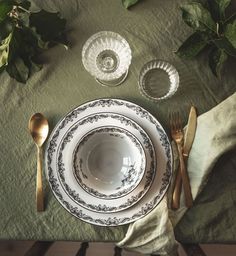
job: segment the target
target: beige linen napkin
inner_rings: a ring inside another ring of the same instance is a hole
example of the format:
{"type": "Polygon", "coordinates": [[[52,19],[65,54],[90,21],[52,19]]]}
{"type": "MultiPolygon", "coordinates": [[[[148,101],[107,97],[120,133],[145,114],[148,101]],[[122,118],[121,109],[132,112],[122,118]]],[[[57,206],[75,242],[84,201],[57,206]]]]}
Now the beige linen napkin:
{"type": "MultiPolygon", "coordinates": [[[[236,123],[235,119],[236,113],[236,93],[235,93],[211,110],[198,117],[197,122],[197,128],[195,137],[189,157],[188,162],[188,168],[193,198],[194,200],[205,185],[206,185],[208,176],[218,159],[226,152],[236,146],[236,123]]],[[[173,228],[177,224],[184,214],[187,209],[184,205],[184,196],[181,195],[180,209],[176,211],[168,210],[168,199],[171,195],[172,189],[172,184],[168,192],[168,193],[160,203],[153,211],[143,218],[131,224],[130,225],[124,239],[117,244],[117,246],[145,254],[162,255],[172,256],[177,255],[177,243],[175,240],[173,228]]],[[[175,157],[174,166],[174,170],[176,170],[177,164],[177,158],[175,157]]],[[[173,147],[174,154],[176,157],[175,151],[175,147],[173,147]]]]}

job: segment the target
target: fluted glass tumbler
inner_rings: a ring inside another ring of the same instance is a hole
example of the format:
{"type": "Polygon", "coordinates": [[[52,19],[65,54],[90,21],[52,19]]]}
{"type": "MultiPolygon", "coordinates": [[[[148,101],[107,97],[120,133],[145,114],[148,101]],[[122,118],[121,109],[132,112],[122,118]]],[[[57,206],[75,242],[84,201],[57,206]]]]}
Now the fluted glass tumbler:
{"type": "Polygon", "coordinates": [[[162,60],[152,60],[144,65],[140,71],[139,82],[139,86],[140,90],[143,95],[151,100],[156,101],[167,99],[173,96],[177,90],[179,86],[179,76],[178,72],[174,66],[167,62],[162,60]]]}

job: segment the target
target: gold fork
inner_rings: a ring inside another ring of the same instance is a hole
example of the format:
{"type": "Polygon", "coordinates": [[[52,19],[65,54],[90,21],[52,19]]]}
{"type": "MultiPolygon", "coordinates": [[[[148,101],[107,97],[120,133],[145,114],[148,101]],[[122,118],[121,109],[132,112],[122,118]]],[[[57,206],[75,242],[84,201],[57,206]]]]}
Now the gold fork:
{"type": "Polygon", "coordinates": [[[178,150],[180,165],[180,170],[182,178],[183,188],[185,196],[185,203],[188,208],[192,206],[193,204],[193,202],[191,190],[190,183],[187,171],[185,165],[183,156],[182,152],[183,150],[183,146],[184,134],[182,128],[182,123],[181,118],[179,112],[176,112],[171,115],[170,119],[171,135],[174,141],[176,142],[178,150]]]}

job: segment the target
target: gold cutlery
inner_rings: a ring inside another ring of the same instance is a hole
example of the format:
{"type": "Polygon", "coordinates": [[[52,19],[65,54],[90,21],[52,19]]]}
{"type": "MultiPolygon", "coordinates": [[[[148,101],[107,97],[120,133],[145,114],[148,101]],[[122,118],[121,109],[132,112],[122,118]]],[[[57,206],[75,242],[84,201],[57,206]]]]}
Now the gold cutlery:
{"type": "MultiPolygon", "coordinates": [[[[196,108],[193,106],[192,106],[189,113],[188,121],[186,129],[184,136],[183,155],[185,166],[187,166],[187,162],[189,154],[190,151],[194,140],[197,124],[197,117],[196,108]]],[[[177,171],[174,188],[172,196],[172,209],[178,209],[180,204],[180,198],[182,183],[182,181],[180,169],[177,170],[177,171]]]]}
{"type": "MultiPolygon", "coordinates": [[[[182,127],[182,123],[179,112],[172,114],[170,120],[171,131],[171,135],[173,139],[176,143],[178,150],[179,159],[180,163],[180,170],[183,186],[185,197],[185,203],[188,208],[192,206],[193,205],[193,201],[191,191],[190,183],[183,156],[183,149],[184,133],[182,127]]],[[[181,187],[179,185],[177,193],[180,193],[181,187]]]]}
{"type": "Polygon", "coordinates": [[[37,147],[37,168],[36,189],[36,199],[37,211],[43,211],[44,209],[43,187],[42,180],[42,146],[44,143],[48,135],[49,129],[49,125],[47,119],[40,113],[36,113],[30,118],[28,126],[31,135],[37,147]]]}

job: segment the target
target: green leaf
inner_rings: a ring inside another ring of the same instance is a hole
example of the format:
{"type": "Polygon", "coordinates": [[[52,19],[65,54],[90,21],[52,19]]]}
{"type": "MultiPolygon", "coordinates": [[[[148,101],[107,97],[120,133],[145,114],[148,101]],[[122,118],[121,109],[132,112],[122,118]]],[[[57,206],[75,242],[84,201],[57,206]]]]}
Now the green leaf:
{"type": "Polygon", "coordinates": [[[15,25],[15,24],[11,18],[9,17],[7,17],[4,21],[0,23],[0,41],[4,40],[7,36],[8,37],[11,32],[12,32],[15,25]]]}
{"type": "Polygon", "coordinates": [[[8,13],[12,10],[13,6],[14,5],[10,2],[12,1],[3,0],[1,1],[0,2],[0,22],[1,22],[6,18],[8,13]]]}
{"type": "Polygon", "coordinates": [[[11,77],[15,79],[19,82],[23,83],[27,83],[26,82],[29,77],[29,69],[24,62],[20,57],[17,57],[13,60],[12,60],[6,68],[6,70],[11,77]]]}
{"type": "Polygon", "coordinates": [[[29,35],[30,33],[32,37],[34,37],[37,42],[37,44],[38,48],[43,49],[44,49],[44,50],[49,48],[49,42],[46,42],[42,40],[41,36],[37,33],[35,28],[34,27],[32,28],[31,27],[27,28],[29,31],[29,35]]]}
{"type": "Polygon", "coordinates": [[[59,13],[50,13],[44,10],[40,10],[42,11],[36,13],[32,13],[30,17],[30,26],[36,28],[36,32],[41,35],[43,41],[55,41],[59,40],[60,41],[62,36],[65,29],[66,21],[65,19],[60,18],[59,13]]]}
{"type": "Polygon", "coordinates": [[[20,6],[24,8],[25,9],[29,10],[30,6],[31,6],[31,2],[27,0],[14,0],[14,5],[20,6]]]}
{"type": "Polygon", "coordinates": [[[200,32],[195,32],[188,38],[186,40],[179,48],[176,53],[179,57],[190,58],[192,58],[196,56],[206,47],[207,43],[208,42],[204,39],[202,37],[199,33],[200,32]]]}
{"type": "Polygon", "coordinates": [[[236,20],[233,20],[235,21],[231,24],[227,24],[225,31],[225,36],[235,49],[236,49],[236,20]]]}
{"type": "Polygon", "coordinates": [[[230,23],[236,19],[236,12],[235,12],[227,18],[223,23],[223,25],[228,24],[226,23],[230,23]]]}
{"type": "Polygon", "coordinates": [[[2,66],[1,68],[0,66],[0,74],[4,71],[6,66],[2,66]]]}
{"type": "Polygon", "coordinates": [[[38,38],[34,34],[30,28],[24,27],[22,28],[15,28],[10,46],[9,64],[10,68],[7,68],[7,72],[14,78],[18,81],[25,83],[28,78],[34,73],[38,71],[42,68],[42,65],[37,64],[34,60],[38,53],[38,38]]]}
{"type": "Polygon", "coordinates": [[[215,46],[219,49],[220,49],[224,50],[227,54],[232,56],[235,57],[236,57],[236,50],[233,46],[228,40],[227,38],[219,38],[221,39],[216,39],[212,41],[215,46]]]}
{"type": "Polygon", "coordinates": [[[123,6],[127,9],[131,6],[132,6],[139,2],[139,0],[122,0],[122,2],[123,6]]]}
{"type": "Polygon", "coordinates": [[[0,0],[0,7],[3,6],[4,8],[0,9],[0,14],[3,19],[0,23],[0,71],[6,70],[10,76],[20,82],[25,83],[30,76],[35,72],[39,71],[43,67],[36,62],[38,54],[39,54],[53,44],[59,43],[63,44],[65,42],[63,33],[65,28],[66,20],[61,18],[58,13],[52,13],[42,10],[36,13],[32,13],[28,11],[30,7],[30,1],[26,0],[0,0]],[[13,15],[10,17],[8,14],[15,6],[13,15]],[[5,8],[7,6],[11,6],[11,8],[5,8]]]}
{"type": "Polygon", "coordinates": [[[216,24],[212,18],[210,13],[206,8],[205,9],[201,3],[194,2],[192,3],[186,4],[182,6],[181,7],[182,13],[182,17],[183,19],[189,26],[198,31],[209,31],[216,32],[216,24]]]}
{"type": "Polygon", "coordinates": [[[41,70],[43,66],[43,65],[37,63],[31,60],[30,61],[30,65],[29,63],[30,71],[30,76],[35,73],[41,70]]]}
{"type": "Polygon", "coordinates": [[[228,6],[230,4],[231,0],[208,0],[209,8],[214,19],[217,21],[223,20],[225,17],[225,10],[228,6]]]}
{"type": "Polygon", "coordinates": [[[21,26],[29,27],[29,21],[30,13],[22,11],[19,11],[18,13],[18,17],[19,21],[18,19],[18,24],[21,26]]]}
{"type": "Polygon", "coordinates": [[[8,37],[5,39],[1,41],[0,48],[0,68],[7,65],[8,63],[9,51],[9,47],[12,37],[12,33],[10,33],[8,37]]]}
{"type": "Polygon", "coordinates": [[[227,55],[224,50],[214,47],[210,53],[209,54],[209,65],[212,71],[215,76],[219,76],[223,65],[227,59],[227,55]]]}

